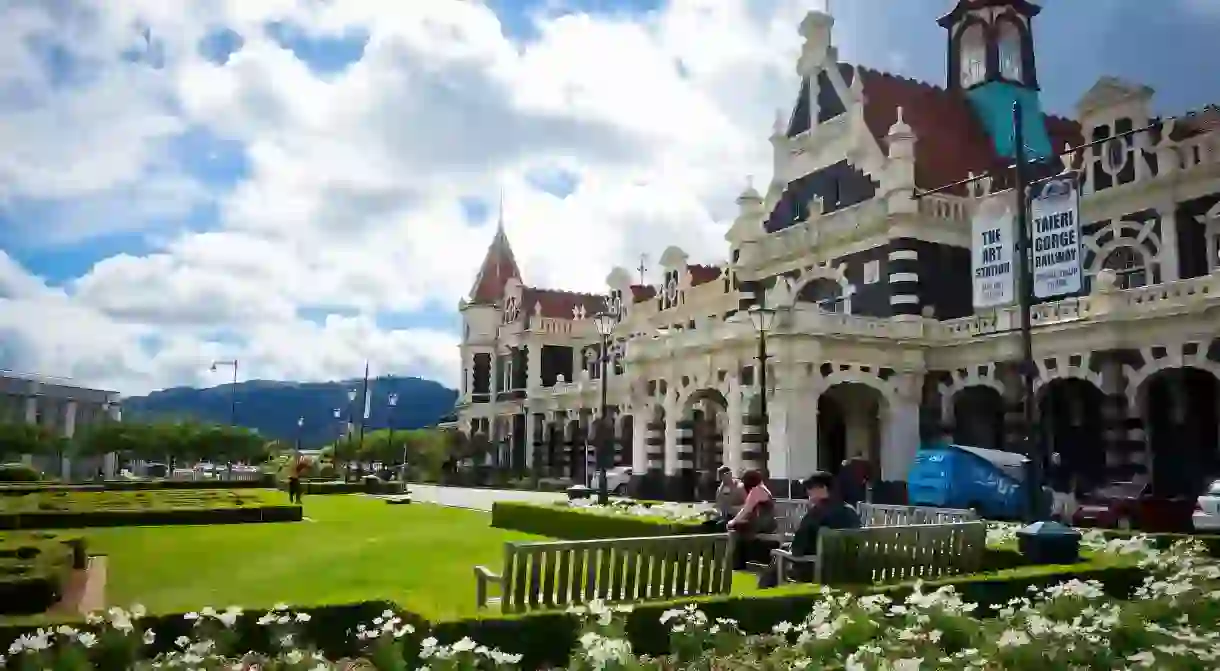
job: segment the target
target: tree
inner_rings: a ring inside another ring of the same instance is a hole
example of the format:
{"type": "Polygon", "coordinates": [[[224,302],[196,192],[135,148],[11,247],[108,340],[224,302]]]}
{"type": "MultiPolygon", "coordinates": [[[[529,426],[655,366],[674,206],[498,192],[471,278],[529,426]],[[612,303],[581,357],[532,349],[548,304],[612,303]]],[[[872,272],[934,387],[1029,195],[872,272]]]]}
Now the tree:
{"type": "Polygon", "coordinates": [[[0,455],[46,455],[61,454],[66,448],[67,440],[48,429],[39,425],[22,422],[16,423],[0,423],[0,455]]]}

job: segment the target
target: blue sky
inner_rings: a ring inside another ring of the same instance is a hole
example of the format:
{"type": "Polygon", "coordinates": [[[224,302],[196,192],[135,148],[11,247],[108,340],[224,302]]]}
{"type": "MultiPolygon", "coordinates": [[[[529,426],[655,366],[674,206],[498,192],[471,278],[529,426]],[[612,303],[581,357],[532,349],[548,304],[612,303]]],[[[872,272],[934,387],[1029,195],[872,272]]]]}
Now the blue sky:
{"type": "MultiPolygon", "coordinates": [[[[175,349],[223,352],[234,343],[250,347],[284,320],[299,320],[301,341],[338,337],[393,343],[455,336],[459,324],[453,309],[490,237],[499,189],[509,189],[510,235],[524,264],[541,283],[595,286],[611,264],[635,258],[649,244],[654,258],[671,237],[722,254],[703,226],[724,219],[742,174],[763,155],[770,109],[789,105],[796,92],[790,60],[777,69],[766,57],[795,47],[795,20],[771,31],[766,20],[821,6],[821,0],[725,0],[683,13],[662,0],[486,0],[500,26],[491,28],[477,7],[425,18],[419,31],[399,16],[319,16],[299,7],[293,16],[226,15],[217,2],[203,15],[179,21],[148,0],[110,7],[19,0],[0,12],[0,59],[14,58],[0,74],[0,140],[20,141],[13,164],[0,160],[0,248],[27,275],[133,338],[148,361],[98,353],[127,367],[147,366],[147,386],[176,375],[164,361],[175,349]],[[680,118],[650,135],[646,118],[689,103],[691,118],[736,135],[698,156],[680,118]],[[738,28],[693,41],[673,26],[742,4],[738,28]],[[609,251],[596,263],[560,258],[558,250],[595,239],[609,251]],[[634,88],[607,80],[639,77],[677,95],[668,105],[648,98],[670,93],[656,88],[634,101],[634,88]],[[747,54],[718,73],[691,75],[715,60],[699,53],[719,50],[747,54]],[[630,39],[657,40],[656,52],[617,47],[632,24],[646,27],[630,39]],[[267,280],[243,258],[258,249],[280,275],[267,280]],[[493,119],[456,131],[445,122],[477,115],[479,105],[493,119]],[[598,78],[564,72],[566,65],[587,59],[598,78]],[[428,109],[429,100],[461,100],[448,116],[428,109]],[[242,278],[262,287],[264,302],[243,298],[242,278]],[[561,240],[555,232],[580,218],[590,227],[561,240]],[[634,203],[651,190],[668,194],[655,204],[634,203]],[[582,95],[603,102],[573,113],[582,95]],[[360,261],[374,249],[388,255],[378,263],[360,261]],[[559,111],[542,110],[560,97],[569,102],[559,111]],[[439,247],[422,249],[424,228],[439,247]]],[[[1155,112],[1172,113],[1220,101],[1220,78],[1199,64],[1220,62],[1219,13],[1205,0],[1049,1],[1035,28],[1044,108],[1069,116],[1078,97],[1104,74],[1156,87],[1155,112]]],[[[843,59],[942,84],[946,37],[934,20],[952,4],[944,0],[834,0],[835,34],[843,59]]],[[[44,355],[23,348],[33,365],[73,369],[73,354],[44,355]]],[[[321,375],[325,366],[300,370],[286,365],[267,367],[267,375],[321,375]]],[[[415,353],[408,369],[434,354],[415,353]]]]}

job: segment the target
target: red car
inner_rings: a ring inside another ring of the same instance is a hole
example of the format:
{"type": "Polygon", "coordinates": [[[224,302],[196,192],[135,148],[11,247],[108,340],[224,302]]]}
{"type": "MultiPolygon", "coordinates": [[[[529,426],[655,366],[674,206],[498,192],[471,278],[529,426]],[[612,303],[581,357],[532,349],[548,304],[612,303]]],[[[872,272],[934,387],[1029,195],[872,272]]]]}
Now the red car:
{"type": "Polygon", "coordinates": [[[1166,498],[1152,495],[1149,483],[1127,482],[1112,482],[1095,490],[1081,499],[1072,519],[1074,526],[1113,528],[1125,530],[1139,530],[1147,532],[1189,532],[1192,528],[1191,518],[1194,508],[1194,500],[1187,497],[1166,498]]]}

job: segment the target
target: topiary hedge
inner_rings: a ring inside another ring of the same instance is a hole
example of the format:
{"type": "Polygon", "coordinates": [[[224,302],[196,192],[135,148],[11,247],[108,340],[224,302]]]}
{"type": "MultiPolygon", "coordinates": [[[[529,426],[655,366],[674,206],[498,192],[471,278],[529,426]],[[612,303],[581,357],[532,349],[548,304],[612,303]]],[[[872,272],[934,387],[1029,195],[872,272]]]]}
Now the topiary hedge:
{"type": "Polygon", "coordinates": [[[0,534],[0,615],[43,613],[62,599],[73,571],[83,569],[88,565],[84,539],[80,535],[41,533],[0,534]]]}
{"type": "Polygon", "coordinates": [[[273,490],[214,490],[119,491],[100,491],[45,492],[0,498],[0,529],[11,530],[50,529],[107,526],[136,526],[298,521],[303,518],[300,505],[290,504],[282,494],[273,490]]]}
{"type": "Polygon", "coordinates": [[[186,480],[164,479],[140,480],[108,480],[94,483],[68,484],[52,482],[32,482],[16,484],[0,484],[0,496],[8,495],[16,496],[34,493],[50,492],[131,491],[167,490],[236,489],[275,488],[274,475],[265,475],[255,480],[186,480]]]}
{"type": "Polygon", "coordinates": [[[31,466],[23,463],[5,463],[0,465],[0,483],[24,483],[37,482],[43,478],[43,474],[39,471],[31,466]]]}
{"type": "MultiPolygon", "coordinates": [[[[406,484],[396,481],[366,480],[359,482],[329,481],[313,481],[305,480],[300,483],[303,495],[328,495],[365,493],[370,494],[399,494],[404,492],[406,484]]],[[[288,481],[280,481],[279,488],[284,491],[288,490],[288,481]]]]}
{"type": "MultiPolygon", "coordinates": [[[[573,617],[561,611],[502,617],[493,611],[482,617],[431,623],[419,615],[404,612],[395,604],[380,601],[351,604],[317,606],[295,609],[312,615],[306,626],[306,640],[333,658],[356,654],[353,637],[358,624],[366,624],[389,608],[403,615],[404,619],[448,644],[467,636],[484,645],[522,654],[521,668],[550,668],[564,665],[577,642],[577,625],[573,617]]],[[[668,651],[668,629],[657,625],[662,612],[686,603],[697,603],[710,618],[723,617],[735,619],[747,633],[764,633],[780,622],[800,622],[819,598],[818,585],[792,585],[747,595],[711,597],[634,605],[626,629],[636,653],[659,654],[668,651]]],[[[1011,598],[1027,595],[1030,587],[1042,587],[1075,579],[1100,581],[1115,598],[1129,598],[1146,573],[1132,562],[1105,555],[1070,565],[1015,568],[923,583],[925,593],[942,585],[953,585],[964,598],[980,605],[986,615],[1005,605],[1011,598]]],[[[140,621],[140,626],[156,631],[156,653],[179,636],[190,633],[192,622],[184,619],[182,614],[165,614],[140,621]]],[[[236,629],[243,649],[264,650],[268,645],[265,628],[253,626],[262,611],[252,608],[242,616],[236,629]]],[[[0,650],[21,634],[51,623],[45,621],[0,625],[0,650]]],[[[914,590],[914,583],[860,587],[859,592],[885,592],[898,599],[914,590]]]]}
{"type": "Polygon", "coordinates": [[[492,527],[568,540],[583,540],[656,536],[703,533],[700,524],[691,522],[680,522],[662,517],[647,517],[595,512],[569,506],[565,503],[537,504],[517,502],[495,502],[492,511],[492,527]]]}

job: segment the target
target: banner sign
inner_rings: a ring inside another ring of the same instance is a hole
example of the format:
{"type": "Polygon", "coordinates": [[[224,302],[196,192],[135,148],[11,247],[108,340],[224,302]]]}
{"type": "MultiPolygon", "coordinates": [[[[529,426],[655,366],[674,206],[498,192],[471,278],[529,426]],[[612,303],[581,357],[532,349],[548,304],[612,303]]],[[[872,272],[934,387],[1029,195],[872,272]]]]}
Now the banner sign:
{"type": "Polygon", "coordinates": [[[1081,246],[1079,224],[1079,194],[1076,175],[1070,174],[1054,177],[1033,188],[1034,193],[1030,204],[1031,238],[1032,243],[1031,266],[1034,296],[1043,299],[1078,293],[1082,288],[1081,246]]]}
{"type": "Polygon", "coordinates": [[[1015,267],[1014,250],[1016,242],[1014,234],[1014,212],[1007,193],[987,198],[979,205],[972,220],[971,250],[972,258],[973,307],[986,308],[1012,303],[1015,299],[1015,267]]]}

